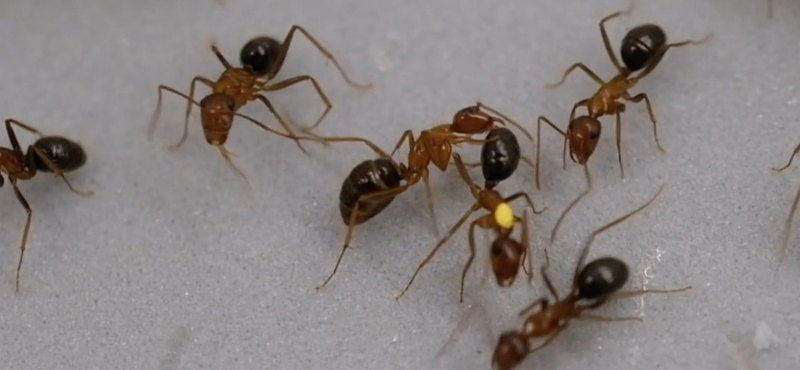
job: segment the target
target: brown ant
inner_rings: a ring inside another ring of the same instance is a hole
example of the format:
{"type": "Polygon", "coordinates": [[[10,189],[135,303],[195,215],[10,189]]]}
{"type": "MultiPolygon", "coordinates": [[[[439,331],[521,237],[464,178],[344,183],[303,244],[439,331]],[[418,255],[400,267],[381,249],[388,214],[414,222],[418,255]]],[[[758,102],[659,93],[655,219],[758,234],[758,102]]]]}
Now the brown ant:
{"type": "Polygon", "coordinates": [[[356,166],[344,181],[340,193],[340,213],[348,229],[343,247],[332,272],[317,289],[323,288],[335,274],[345,252],[349,246],[355,226],[367,221],[385,209],[395,197],[422,180],[426,188],[426,201],[428,210],[435,224],[435,217],[432,191],[430,187],[428,166],[432,163],[442,171],[446,171],[453,153],[451,148],[462,143],[483,144],[488,140],[473,139],[467,136],[489,131],[498,123],[504,125],[507,121],[521,130],[532,140],[531,135],[515,122],[492,108],[479,103],[459,110],[454,116],[452,123],[439,125],[427,130],[422,130],[416,139],[411,130],[404,131],[390,155],[385,152],[372,142],[360,137],[316,137],[325,142],[362,142],[378,154],[379,159],[365,161],[356,166]],[[391,159],[393,155],[404,143],[408,141],[409,151],[407,164],[398,164],[391,159]],[[400,181],[406,181],[401,186],[400,181]],[[493,116],[486,112],[498,115],[493,116]]]}
{"type": "Polygon", "coordinates": [[[639,81],[648,75],[655,69],[669,49],[689,45],[698,45],[713,37],[713,32],[700,40],[688,40],[667,44],[666,35],[661,27],[654,24],[644,24],[631,29],[622,40],[620,52],[624,65],[621,65],[612,48],[605,29],[605,22],[614,18],[631,13],[635,4],[633,0],[627,10],[615,12],[603,18],[599,24],[601,34],[606,51],[618,74],[607,82],[602,79],[583,63],[576,63],[567,68],[559,82],[545,85],[548,89],[562,85],[570,73],[578,68],[601,86],[590,98],[581,100],[574,105],[571,112],[567,132],[562,131],[551,125],[565,137],[564,148],[564,166],[566,166],[566,147],[569,140],[571,160],[577,161],[573,154],[577,154],[579,163],[586,161],[594,149],[600,134],[600,124],[597,118],[607,115],[616,115],[616,140],[621,175],[624,179],[624,172],[622,164],[620,143],[621,135],[621,115],[627,107],[619,99],[634,103],[645,102],[650,119],[653,124],[655,141],[659,150],[665,152],[657,138],[656,122],[649,98],[644,92],[632,97],[629,92],[639,81]],[[577,107],[585,106],[589,114],[575,118],[577,107]],[[580,156],[581,149],[586,156],[580,156]],[[637,75],[632,74],[639,71],[637,75]]]}
{"type": "MultiPolygon", "coordinates": [[[[39,171],[51,173],[62,178],[72,192],[86,196],[92,195],[94,191],[81,191],[75,190],[64,174],[76,170],[84,165],[87,159],[85,151],[80,145],[66,138],[59,136],[46,136],[31,126],[14,119],[6,119],[5,125],[12,148],[0,147],[0,171],[5,173],[12,187],[16,197],[27,213],[27,218],[23,230],[20,248],[20,255],[16,272],[15,292],[19,292],[20,273],[32,217],[32,210],[17,186],[17,180],[31,180],[39,171]],[[23,152],[12,126],[13,124],[40,137],[33,144],[28,146],[27,151],[23,152]]],[[[4,179],[0,175],[0,188],[4,183],[4,179]]]]}
{"type": "Polygon", "coordinates": [[[152,138],[161,108],[163,89],[187,99],[187,105],[183,136],[178,142],[170,146],[170,150],[175,150],[183,144],[188,134],[189,116],[193,104],[201,107],[201,120],[207,142],[217,147],[221,154],[240,176],[247,178],[233,163],[230,157],[233,153],[227,150],[224,145],[232,125],[234,116],[242,117],[268,131],[280,136],[293,139],[301,150],[306,152],[298,140],[314,140],[309,138],[295,136],[286,121],[276,110],[272,104],[261,92],[278,91],[303,81],[310,81],[327,108],[314,125],[305,130],[314,129],[325,117],[332,106],[328,99],[314,78],[308,75],[298,76],[270,84],[281,68],[286,57],[295,31],[299,31],[308,38],[327,59],[333,62],[348,84],[359,89],[371,88],[370,84],[362,85],[352,82],[332,54],[302,27],[294,24],[290,29],[282,44],[271,38],[257,38],[257,40],[269,39],[270,43],[249,41],[242,50],[242,54],[248,54],[253,49],[264,50],[264,55],[252,55],[249,59],[241,58],[245,64],[243,68],[233,67],[220,52],[216,45],[212,44],[211,49],[225,69],[216,81],[203,76],[195,76],[192,80],[188,96],[169,86],[159,85],[157,106],[149,125],[148,137],[152,138]],[[254,100],[258,100],[264,103],[288,134],[280,133],[249,117],[236,112],[247,103],[254,100]],[[194,100],[194,91],[197,81],[212,88],[212,93],[203,98],[199,103],[194,100]]]}
{"type": "Polygon", "coordinates": [[[587,312],[596,309],[613,300],[653,293],[673,293],[689,290],[691,285],[680,289],[666,290],[643,289],[623,292],[618,292],[629,279],[629,268],[624,262],[614,257],[601,257],[584,265],[594,238],[599,234],[619,224],[648,206],[656,199],[663,189],[663,184],[658,192],[648,202],[631,212],[594,231],[588,238],[579,255],[573,277],[572,289],[567,297],[562,300],[548,276],[546,271],[549,266],[549,260],[540,270],[549,292],[556,302],[552,304],[544,296],[519,312],[520,317],[527,317],[521,331],[512,330],[501,334],[492,359],[492,369],[497,370],[510,370],[522,362],[527,355],[543,348],[549,344],[563,331],[567,328],[570,321],[576,319],[610,322],[615,321],[643,320],[639,317],[623,317],[619,318],[602,316],[587,312]],[[545,342],[532,349],[530,341],[536,338],[543,338],[545,342]]]}
{"type": "MultiPolygon", "coordinates": [[[[800,189],[799,187],[796,195],[791,206],[789,215],[786,220],[779,253],[780,259],[782,259],[788,244],[790,233],[790,228],[795,214],[797,209],[798,203],[800,203],[800,189]]],[[[793,159],[800,151],[800,142],[795,148],[791,157],[788,162],[785,166],[779,168],[775,167],[771,169],[777,172],[781,172],[789,167],[792,163],[793,159]]]]}
{"type": "MultiPolygon", "coordinates": [[[[532,263],[529,253],[529,240],[526,211],[521,218],[515,216],[509,202],[523,197],[536,215],[546,211],[546,207],[541,211],[536,211],[534,204],[526,192],[519,192],[505,198],[492,188],[481,188],[472,181],[458,153],[452,153],[459,173],[462,178],[470,188],[472,194],[476,201],[468,211],[463,215],[437,244],[420,264],[404,289],[395,299],[400,299],[410,287],[417,275],[424,266],[431,261],[438,251],[465,222],[470,215],[482,208],[490,212],[474,220],[469,227],[469,238],[470,254],[462,273],[460,296],[460,302],[463,302],[463,291],[465,278],[475,256],[475,239],[474,235],[476,226],[481,228],[494,230],[497,236],[491,247],[491,260],[492,268],[499,286],[504,287],[510,286],[513,282],[520,266],[527,255],[529,267],[532,263]],[[510,237],[514,224],[519,222],[523,223],[522,237],[519,242],[510,237]]],[[[532,280],[532,270],[528,268],[529,281],[532,280]]]]}

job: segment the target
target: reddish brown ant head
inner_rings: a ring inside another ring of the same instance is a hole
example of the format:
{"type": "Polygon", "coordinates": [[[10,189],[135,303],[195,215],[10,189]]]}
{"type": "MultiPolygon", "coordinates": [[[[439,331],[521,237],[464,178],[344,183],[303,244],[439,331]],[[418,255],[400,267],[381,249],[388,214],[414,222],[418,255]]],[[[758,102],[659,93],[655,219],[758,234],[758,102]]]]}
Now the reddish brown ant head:
{"type": "Polygon", "coordinates": [[[507,287],[513,284],[519,270],[521,257],[524,249],[520,243],[508,236],[500,236],[491,244],[491,264],[498,286],[503,287],[507,287]]]}
{"type": "Polygon", "coordinates": [[[484,132],[494,125],[495,119],[487,114],[480,110],[478,106],[474,105],[459,110],[454,116],[452,123],[453,127],[451,131],[463,134],[476,134],[484,132]]]}
{"type": "Polygon", "coordinates": [[[500,337],[492,358],[492,370],[510,370],[520,364],[527,355],[530,349],[528,340],[523,334],[515,331],[504,332],[500,337]]]}
{"type": "Polygon", "coordinates": [[[593,153],[599,141],[601,133],[601,124],[597,119],[587,116],[581,116],[570,122],[568,130],[568,137],[570,148],[570,157],[579,164],[585,164],[593,153]]]}
{"type": "Polygon", "coordinates": [[[228,134],[232,126],[235,109],[235,105],[234,101],[230,96],[220,93],[212,93],[201,100],[200,104],[201,110],[201,120],[206,140],[209,144],[218,146],[222,145],[226,142],[228,134]]]}

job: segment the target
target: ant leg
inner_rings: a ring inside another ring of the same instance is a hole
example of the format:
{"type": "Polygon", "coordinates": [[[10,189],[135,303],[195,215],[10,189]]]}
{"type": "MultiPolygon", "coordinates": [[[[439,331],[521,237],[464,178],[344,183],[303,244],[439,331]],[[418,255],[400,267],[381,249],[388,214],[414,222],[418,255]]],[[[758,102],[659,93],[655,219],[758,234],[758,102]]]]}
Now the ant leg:
{"type": "Polygon", "coordinates": [[[413,134],[412,130],[407,130],[401,135],[389,157],[393,157],[396,152],[402,145],[405,140],[408,139],[409,149],[409,153],[412,151],[416,141],[413,134]]]}
{"type": "Polygon", "coordinates": [[[547,207],[543,208],[541,211],[537,211],[529,195],[525,192],[518,192],[504,199],[505,203],[509,203],[518,198],[523,197],[526,201],[528,205],[532,208],[534,214],[540,214],[546,211],[547,207]]]}
{"type": "Polygon", "coordinates": [[[219,50],[217,46],[216,45],[212,43],[211,48],[212,51],[220,62],[225,68],[226,69],[230,69],[234,68],[226,59],[219,50]]]}
{"type": "Polygon", "coordinates": [[[190,104],[194,104],[200,106],[198,102],[191,97],[171,87],[164,85],[159,85],[157,91],[158,89],[158,96],[156,108],[153,113],[150,121],[148,125],[147,135],[148,139],[152,139],[154,133],[158,118],[159,118],[162,105],[162,97],[163,99],[162,89],[182,97],[187,100],[190,104]]]}
{"type": "Polygon", "coordinates": [[[666,153],[665,152],[658,139],[657,132],[657,126],[652,107],[651,103],[647,95],[644,93],[639,94],[635,96],[631,97],[626,93],[623,97],[625,99],[635,103],[638,103],[644,100],[648,113],[653,124],[654,136],[658,148],[662,153],[666,153]]]}
{"type": "Polygon", "coordinates": [[[306,30],[302,27],[298,25],[293,25],[288,32],[281,46],[274,64],[268,73],[267,72],[268,79],[273,79],[280,70],[287,55],[295,31],[300,31],[328,60],[333,62],[335,66],[348,84],[353,87],[360,89],[368,89],[372,87],[372,84],[359,84],[352,81],[331,52],[330,52],[306,30]]]}
{"type": "Polygon", "coordinates": [[[523,211],[522,224],[522,234],[521,238],[520,243],[523,247],[523,258],[527,259],[528,265],[526,269],[524,261],[522,264],[523,269],[528,276],[528,281],[531,285],[533,278],[532,257],[532,253],[533,249],[530,245],[529,234],[528,217],[527,210],[523,211]]]}
{"type": "Polygon", "coordinates": [[[555,301],[560,301],[559,295],[555,287],[546,271],[550,264],[548,255],[545,248],[545,252],[547,257],[547,263],[541,267],[541,273],[545,282],[546,287],[547,287],[549,292],[553,295],[555,301]]]}
{"type": "Polygon", "coordinates": [[[40,137],[44,135],[40,131],[32,127],[17,120],[13,119],[6,119],[5,122],[6,127],[8,136],[14,150],[15,151],[21,153],[21,147],[17,139],[14,131],[11,124],[13,124],[40,137]]]}
{"type": "Polygon", "coordinates": [[[90,196],[94,194],[94,191],[89,190],[85,191],[78,190],[74,188],[66,177],[64,171],[55,164],[46,154],[36,147],[32,145],[28,146],[28,150],[36,153],[37,155],[53,173],[57,176],[62,178],[67,185],[70,190],[75,193],[81,195],[86,196],[90,196]]]}
{"type": "Polygon", "coordinates": [[[798,204],[800,201],[800,186],[796,195],[792,205],[790,213],[785,223],[784,231],[780,247],[779,260],[783,259],[785,251],[788,245],[788,241],[790,234],[790,228],[795,214],[797,209],[798,204]]]}
{"type": "Polygon", "coordinates": [[[691,289],[693,286],[687,286],[682,288],[676,289],[665,290],[659,289],[644,289],[632,291],[628,291],[617,293],[610,297],[608,301],[619,299],[629,298],[641,295],[650,294],[662,294],[683,292],[691,289]]]}
{"type": "Polygon", "coordinates": [[[620,11],[615,12],[605,17],[600,21],[599,26],[603,42],[608,55],[611,61],[620,74],[623,73],[624,70],[617,58],[613,48],[610,43],[605,27],[605,22],[614,18],[624,15],[628,15],[632,12],[635,7],[635,2],[632,0],[630,0],[628,8],[626,10],[620,11]]]}
{"type": "Polygon", "coordinates": [[[426,204],[433,224],[434,232],[437,238],[439,236],[439,232],[437,218],[435,213],[434,200],[433,192],[430,184],[429,177],[427,170],[423,172],[422,177],[425,186],[426,194],[426,204]]]}
{"type": "Polygon", "coordinates": [[[488,111],[493,114],[497,115],[517,128],[521,131],[532,141],[533,141],[532,135],[519,124],[504,114],[495,109],[484,104],[479,101],[476,104],[479,109],[483,109],[488,111]]]}
{"type": "Polygon", "coordinates": [[[303,127],[303,131],[310,131],[316,128],[326,116],[332,108],[332,105],[327,96],[314,78],[308,75],[301,75],[303,76],[298,76],[273,84],[261,87],[261,91],[275,91],[283,89],[303,81],[310,81],[315,89],[319,97],[322,99],[323,103],[326,107],[324,111],[314,124],[309,127],[303,127]]]}
{"type": "Polygon", "coordinates": [[[572,208],[584,197],[591,191],[592,187],[591,175],[588,169],[588,165],[584,163],[583,165],[586,179],[587,179],[587,187],[585,191],[581,192],[577,198],[571,203],[559,217],[551,233],[550,239],[550,243],[553,243],[557,234],[557,231],[565,217],[572,208]]]}
{"type": "Polygon", "coordinates": [[[360,204],[361,204],[360,198],[355,204],[348,222],[347,221],[348,229],[346,235],[345,241],[341,251],[334,268],[330,275],[326,279],[322,284],[316,287],[317,292],[318,291],[326,286],[329,281],[330,281],[337,271],[345,252],[348,248],[353,236],[354,229],[358,223],[356,222],[360,204]]]}
{"type": "Polygon", "coordinates": [[[487,218],[492,216],[486,215],[475,220],[470,224],[469,229],[469,240],[470,254],[464,267],[462,272],[462,276],[460,290],[460,295],[459,302],[463,304],[463,295],[466,276],[473,262],[475,255],[475,236],[474,238],[475,227],[479,226],[486,229],[490,222],[487,218]]]}
{"type": "MultiPolygon", "coordinates": [[[[547,118],[543,116],[539,116],[537,120],[537,135],[535,173],[536,171],[536,182],[537,190],[540,190],[539,172],[540,156],[540,150],[542,142],[540,137],[541,135],[541,122],[543,121],[560,134],[565,137],[564,152],[566,152],[566,138],[569,136],[555,125],[547,118]]],[[[564,156],[564,169],[566,165],[565,158],[565,153],[564,156]]]]}
{"type": "Polygon", "coordinates": [[[621,114],[619,110],[616,113],[616,143],[618,151],[618,160],[620,168],[621,174],[622,179],[624,179],[624,168],[622,163],[621,150],[621,114]]]}
{"type": "MultiPolygon", "coordinates": [[[[296,141],[303,140],[309,140],[319,142],[327,146],[328,144],[323,138],[313,135],[310,137],[298,136],[291,134],[286,134],[275,130],[258,121],[253,118],[243,114],[238,113],[234,113],[235,116],[245,119],[267,131],[276,135],[287,138],[292,139],[296,141]]],[[[303,149],[301,146],[301,150],[303,149]]]]}
{"type": "Polygon", "coordinates": [[[16,183],[16,179],[11,178],[11,183],[16,197],[27,213],[26,223],[23,230],[22,239],[20,247],[20,255],[16,272],[15,292],[19,292],[20,271],[23,260],[25,250],[32,217],[32,211],[28,203],[18,188],[16,183]]]}
{"type": "Polygon", "coordinates": [[[567,68],[559,82],[545,84],[545,89],[551,89],[559,86],[563,84],[570,73],[577,69],[581,70],[593,80],[600,85],[604,85],[605,83],[599,76],[583,63],[576,63],[567,68]]]}
{"type": "Polygon", "coordinates": [[[519,316],[522,317],[526,316],[528,313],[532,311],[538,307],[540,312],[546,309],[549,305],[548,300],[545,298],[540,298],[524,308],[519,312],[519,316]]]}
{"type": "Polygon", "coordinates": [[[286,121],[277,111],[270,101],[263,95],[258,94],[254,97],[259,100],[265,104],[270,112],[276,117],[280,124],[287,132],[290,137],[295,137],[293,139],[300,150],[307,155],[309,154],[300,143],[299,139],[296,136],[286,121]]]}
{"type": "MultiPolygon", "coordinates": [[[[224,145],[218,145],[217,148],[219,149],[220,153],[226,161],[232,168],[236,173],[244,179],[247,180],[247,176],[233,163],[232,157],[236,157],[235,153],[234,153],[226,149],[224,145]]],[[[248,184],[249,186],[249,181],[248,184]]]]}
{"type": "Polygon", "coordinates": [[[793,152],[793,153],[788,162],[785,166],[779,168],[773,167],[772,170],[775,171],[780,172],[784,170],[790,166],[794,158],[800,150],[800,143],[798,143],[793,152]]]}
{"type": "Polygon", "coordinates": [[[577,279],[579,275],[589,251],[594,238],[601,233],[617,225],[641,211],[652,203],[660,194],[663,191],[664,185],[661,186],[654,196],[650,198],[647,202],[634,210],[597,229],[589,235],[580,253],[574,274],[573,287],[577,287],[578,283],[577,279]]]}
{"type": "MultiPolygon", "coordinates": [[[[182,136],[178,143],[173,144],[169,146],[169,150],[175,150],[179,148],[185,141],[188,135],[189,117],[191,110],[193,105],[191,101],[187,101],[187,105],[185,114],[184,131],[182,136]]],[[[214,87],[214,82],[209,79],[202,76],[195,76],[190,85],[189,96],[193,101],[196,82],[198,81],[210,87],[214,87]]]]}
{"type": "Polygon", "coordinates": [[[462,215],[462,216],[457,222],[434,247],[427,256],[420,264],[403,290],[395,299],[398,300],[402,297],[409,288],[420,271],[434,257],[438,251],[466,220],[474,212],[481,208],[480,203],[474,203],[470,209],[462,215]]]}
{"type": "Polygon", "coordinates": [[[318,137],[325,142],[362,142],[375,152],[378,156],[384,158],[391,159],[391,156],[371,141],[360,137],[318,137]]]}
{"type": "Polygon", "coordinates": [[[644,320],[640,317],[610,317],[588,313],[583,312],[576,318],[581,319],[604,322],[628,321],[638,321],[642,322],[644,320]]]}
{"type": "Polygon", "coordinates": [[[641,72],[636,76],[630,78],[631,82],[635,82],[643,78],[651,73],[655,69],[669,49],[679,47],[690,45],[699,45],[704,43],[714,36],[713,31],[699,40],[686,40],[678,42],[665,45],[654,58],[652,62],[641,72]]]}

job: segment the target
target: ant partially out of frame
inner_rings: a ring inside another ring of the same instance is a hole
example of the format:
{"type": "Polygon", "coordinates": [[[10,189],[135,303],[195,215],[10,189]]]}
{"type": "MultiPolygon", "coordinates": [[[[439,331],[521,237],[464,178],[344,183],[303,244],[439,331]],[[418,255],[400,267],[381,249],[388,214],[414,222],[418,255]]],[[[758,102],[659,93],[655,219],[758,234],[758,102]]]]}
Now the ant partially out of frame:
{"type": "MultiPolygon", "coordinates": [[[[65,176],[66,173],[79,169],[86,163],[87,157],[85,152],[79,144],[69,139],[59,136],[47,136],[31,126],[14,119],[5,119],[5,125],[11,148],[0,147],[0,171],[5,173],[19,202],[27,213],[20,246],[20,255],[16,271],[15,292],[19,292],[20,280],[20,273],[32,218],[32,209],[20,191],[17,184],[17,180],[30,180],[39,172],[45,172],[52,173],[62,178],[70,190],[75,193],[86,196],[92,195],[94,191],[81,191],[74,188],[65,176]],[[33,144],[28,146],[27,151],[23,152],[22,148],[18,141],[12,125],[19,127],[39,137],[33,144]]],[[[0,175],[0,188],[4,183],[4,179],[0,175]]]]}
{"type": "Polygon", "coordinates": [[[333,62],[348,84],[359,89],[369,89],[371,84],[362,85],[352,82],[333,55],[307,31],[301,26],[293,25],[282,43],[269,37],[258,37],[245,44],[239,56],[244,67],[233,67],[220,52],[215,44],[211,46],[212,51],[225,69],[216,81],[203,76],[195,76],[192,80],[188,95],[166,85],[158,85],[158,103],[150,122],[147,135],[152,138],[161,109],[163,91],[171,92],[187,100],[183,135],[178,142],[170,146],[171,151],[179,148],[185,141],[188,134],[189,116],[193,105],[198,105],[201,110],[201,120],[206,140],[209,144],[217,147],[223,157],[241,177],[247,178],[233,163],[231,157],[232,153],[224,147],[233,123],[234,116],[243,118],[274,134],[294,140],[303,152],[307,151],[299,144],[299,140],[316,140],[312,137],[300,137],[295,135],[286,120],[277,111],[273,105],[262,93],[281,90],[303,81],[310,81],[327,108],[312,127],[304,129],[309,131],[319,125],[332,107],[331,103],[314,78],[309,75],[303,75],[272,83],[274,78],[280,70],[287,55],[294,33],[298,31],[307,37],[328,60],[333,62]],[[263,102],[285,130],[286,134],[277,131],[250,117],[237,112],[244,104],[255,100],[263,102]],[[212,92],[199,102],[194,100],[194,91],[197,81],[212,88],[212,92]]]}
{"type": "Polygon", "coordinates": [[[497,370],[511,370],[521,363],[526,356],[547,346],[561,333],[567,328],[572,319],[581,319],[605,322],[622,321],[642,321],[641,317],[609,317],[587,312],[600,307],[613,300],[655,293],[673,293],[689,290],[691,285],[679,289],[665,290],[643,289],[631,291],[618,292],[627,283],[629,276],[629,268],[624,262],[614,256],[600,257],[584,265],[592,243],[597,235],[619,224],[647,207],[656,199],[663,189],[663,184],[658,192],[646,203],[635,210],[595,230],[588,238],[580,252],[573,276],[572,288],[569,294],[562,299],[552,283],[547,273],[549,262],[541,267],[541,273],[547,287],[555,302],[551,303],[548,298],[542,297],[521,311],[519,315],[526,318],[521,330],[508,331],[501,334],[492,357],[492,369],[497,370]],[[542,343],[534,347],[530,346],[533,339],[545,339],[542,343]]]}

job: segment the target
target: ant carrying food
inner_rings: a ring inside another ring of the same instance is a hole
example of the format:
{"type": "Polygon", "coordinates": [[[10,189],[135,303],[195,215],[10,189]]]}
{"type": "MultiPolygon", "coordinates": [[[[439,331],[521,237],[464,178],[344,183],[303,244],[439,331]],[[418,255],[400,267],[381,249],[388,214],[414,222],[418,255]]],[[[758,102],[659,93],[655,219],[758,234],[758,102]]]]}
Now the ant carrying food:
{"type": "Polygon", "coordinates": [[[453,153],[452,147],[461,143],[484,144],[487,140],[474,139],[468,136],[492,130],[499,124],[505,125],[506,121],[523,131],[532,141],[532,136],[514,121],[490,107],[478,102],[478,104],[461,109],[455,114],[451,123],[439,125],[427,130],[422,130],[416,139],[411,130],[406,130],[396,144],[394,150],[388,154],[371,141],[360,137],[316,137],[325,142],[362,142],[378,154],[379,159],[363,161],[353,169],[343,183],[340,193],[340,213],[348,229],[343,247],[332,272],[324,282],[317,289],[323,288],[335,274],[345,252],[349,247],[355,226],[368,221],[386,208],[394,198],[422,180],[425,184],[427,208],[435,224],[435,218],[433,195],[430,185],[428,167],[432,163],[442,171],[446,171],[453,153]],[[407,141],[409,149],[407,164],[398,164],[392,160],[392,155],[407,141]],[[401,186],[400,181],[406,181],[401,186]]]}
{"type": "MultiPolygon", "coordinates": [[[[570,116],[567,131],[563,132],[547,120],[550,126],[564,136],[564,168],[566,164],[566,152],[567,142],[570,142],[570,156],[572,160],[582,164],[587,161],[599,139],[601,130],[598,118],[607,115],[616,115],[616,140],[621,176],[624,178],[620,144],[621,134],[621,115],[627,107],[619,99],[634,103],[645,102],[650,119],[653,123],[654,135],[657,146],[661,152],[665,152],[657,137],[656,122],[650,100],[645,92],[631,97],[629,92],[639,81],[651,73],[659,64],[669,49],[689,45],[699,45],[711,38],[714,33],[710,33],[701,40],[688,40],[667,44],[666,35],[662,28],[654,24],[646,24],[635,27],[629,31],[622,40],[620,52],[624,66],[621,65],[612,48],[605,29],[605,22],[614,18],[631,13],[635,5],[632,0],[627,10],[615,12],[603,18],[599,24],[601,34],[606,51],[618,74],[610,80],[606,82],[583,63],[576,63],[567,68],[559,82],[545,85],[548,89],[562,85],[570,73],[578,68],[601,86],[590,98],[581,100],[573,106],[570,116]],[[589,114],[575,118],[577,107],[585,106],[589,114]],[[582,151],[584,156],[579,155],[582,151]],[[637,76],[632,74],[638,72],[637,76]]],[[[537,169],[537,187],[539,185],[537,169]]]]}
{"type": "MultiPolygon", "coordinates": [[[[791,206],[789,215],[786,219],[779,252],[780,259],[782,259],[788,244],[791,229],[791,225],[799,203],[800,203],[800,186],[791,206]]],[[[793,153],[788,162],[785,166],[779,168],[775,167],[771,169],[777,172],[781,172],[786,169],[789,168],[792,163],[793,159],[800,151],[800,143],[798,143],[793,152],[793,153]]]]}
{"type": "MultiPolygon", "coordinates": [[[[75,142],[60,136],[46,136],[31,126],[14,119],[5,119],[5,125],[12,148],[0,147],[0,171],[5,173],[19,202],[28,214],[23,230],[20,248],[20,255],[16,272],[15,292],[19,292],[20,273],[32,217],[32,210],[17,186],[17,180],[30,180],[40,171],[54,174],[62,178],[72,192],[86,196],[92,195],[94,191],[82,191],[76,190],[65,176],[66,173],[76,170],[83,166],[87,159],[86,153],[80,145],[75,142]],[[15,133],[12,124],[40,137],[23,152],[15,133]]],[[[0,188],[4,183],[4,179],[0,175],[0,188]]]]}
{"type": "Polygon", "coordinates": [[[198,105],[201,109],[201,120],[206,140],[209,144],[217,147],[224,158],[240,176],[247,178],[232,162],[230,152],[224,146],[233,123],[234,116],[242,117],[271,133],[294,140],[300,149],[306,152],[299,140],[314,140],[313,138],[296,136],[285,120],[276,110],[273,105],[261,92],[267,92],[281,90],[303,81],[310,81],[326,106],[326,110],[309,130],[317,126],[327,114],[332,105],[314,78],[308,75],[297,76],[279,82],[271,83],[280,70],[287,55],[294,33],[299,31],[308,38],[327,59],[333,62],[348,84],[359,89],[371,88],[369,84],[363,85],[352,82],[332,54],[328,51],[307,31],[303,27],[293,25],[282,43],[268,37],[257,38],[247,43],[240,54],[244,66],[240,68],[233,67],[220,52],[216,45],[211,44],[211,49],[225,69],[215,81],[203,76],[195,76],[192,80],[188,95],[166,85],[158,85],[158,103],[149,125],[148,137],[152,138],[161,109],[162,99],[162,91],[166,90],[184,98],[187,102],[183,136],[178,142],[170,146],[171,151],[179,148],[187,138],[190,112],[193,105],[198,105]],[[279,132],[248,116],[236,112],[247,103],[256,100],[263,102],[288,134],[279,132]],[[194,91],[197,81],[212,88],[212,92],[199,102],[194,100],[194,91]]]}
{"type": "Polygon", "coordinates": [[[549,265],[549,260],[540,270],[547,287],[555,302],[551,304],[547,297],[540,298],[519,313],[520,317],[527,317],[520,331],[512,330],[501,334],[492,358],[492,369],[497,370],[510,370],[522,362],[527,355],[543,348],[549,344],[568,327],[569,322],[574,319],[581,319],[606,322],[619,321],[642,321],[641,317],[608,317],[586,312],[596,309],[613,300],[655,293],[673,293],[689,290],[691,286],[670,290],[646,289],[618,292],[627,282],[629,277],[629,268],[624,262],[617,258],[611,256],[598,258],[584,265],[594,238],[601,233],[624,221],[647,207],[656,199],[663,189],[663,184],[658,192],[646,203],[635,210],[597,229],[589,236],[580,252],[573,278],[572,288],[568,296],[562,300],[548,276],[546,271],[549,265]],[[541,338],[545,341],[531,349],[531,340],[541,338]]]}
{"type": "MultiPolygon", "coordinates": [[[[510,286],[513,282],[520,266],[527,254],[529,267],[532,263],[529,253],[529,240],[526,211],[522,218],[515,216],[509,203],[518,198],[524,198],[535,214],[539,214],[545,211],[546,207],[541,211],[537,211],[529,195],[525,192],[519,192],[505,198],[492,188],[481,188],[475,184],[468,174],[459,154],[455,152],[453,155],[458,172],[467,185],[476,201],[468,211],[463,215],[437,244],[420,264],[404,289],[395,299],[401,298],[410,287],[417,275],[424,266],[431,261],[438,251],[449,239],[466,221],[468,217],[481,208],[490,212],[474,220],[469,227],[469,238],[470,254],[462,273],[460,293],[460,302],[463,302],[463,294],[464,282],[475,255],[475,227],[494,230],[497,236],[491,246],[491,264],[498,285],[502,287],[510,286]],[[519,242],[510,236],[514,223],[523,222],[522,236],[519,242]]],[[[532,271],[528,267],[527,271],[530,281],[532,278],[532,271]]]]}

